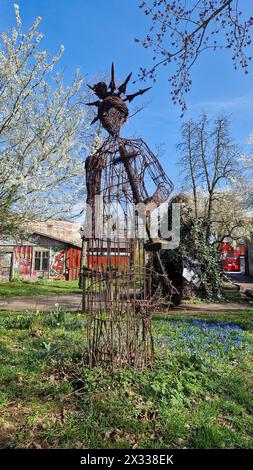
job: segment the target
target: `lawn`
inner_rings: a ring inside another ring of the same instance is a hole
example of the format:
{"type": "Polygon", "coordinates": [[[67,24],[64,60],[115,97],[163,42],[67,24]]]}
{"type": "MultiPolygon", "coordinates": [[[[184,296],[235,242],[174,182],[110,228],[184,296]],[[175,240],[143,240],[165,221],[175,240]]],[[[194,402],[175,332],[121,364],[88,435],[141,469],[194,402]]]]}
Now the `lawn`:
{"type": "Polygon", "coordinates": [[[252,358],[253,324],[252,313],[244,312],[229,314],[207,314],[191,316],[156,316],[153,320],[156,354],[154,366],[140,372],[132,370],[117,370],[113,376],[101,368],[88,369],[83,361],[86,322],[83,315],[59,310],[49,314],[36,314],[0,313],[0,447],[51,448],[253,448],[253,403],[252,399],[253,379],[252,358]]]}
{"type": "Polygon", "coordinates": [[[79,293],[81,292],[78,286],[78,281],[42,281],[44,280],[36,281],[20,281],[16,280],[9,282],[0,282],[0,296],[11,296],[9,297],[18,296],[38,296],[36,295],[64,294],[79,293]]]}

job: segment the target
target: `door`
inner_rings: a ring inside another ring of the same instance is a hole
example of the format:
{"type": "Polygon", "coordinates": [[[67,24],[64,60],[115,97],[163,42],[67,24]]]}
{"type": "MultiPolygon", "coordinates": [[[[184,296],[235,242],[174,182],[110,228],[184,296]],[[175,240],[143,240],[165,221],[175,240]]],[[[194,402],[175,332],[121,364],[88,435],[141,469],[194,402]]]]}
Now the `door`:
{"type": "Polygon", "coordinates": [[[3,280],[10,280],[11,276],[11,269],[12,253],[0,253],[0,279],[3,280]]]}

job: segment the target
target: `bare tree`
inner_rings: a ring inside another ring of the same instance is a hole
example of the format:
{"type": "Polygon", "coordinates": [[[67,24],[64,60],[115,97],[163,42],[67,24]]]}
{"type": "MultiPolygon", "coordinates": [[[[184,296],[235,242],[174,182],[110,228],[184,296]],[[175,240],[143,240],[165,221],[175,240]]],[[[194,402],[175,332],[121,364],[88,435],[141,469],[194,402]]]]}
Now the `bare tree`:
{"type": "Polygon", "coordinates": [[[184,173],[184,189],[191,189],[193,197],[194,205],[194,214],[197,219],[198,215],[198,208],[197,181],[198,177],[197,173],[198,169],[198,153],[196,125],[191,119],[188,123],[183,125],[181,129],[182,133],[182,141],[177,147],[181,154],[180,164],[182,172],[184,173]]]}
{"type": "Polygon", "coordinates": [[[150,78],[156,80],[157,69],[161,66],[176,64],[169,78],[172,86],[172,99],[174,103],[178,102],[184,112],[186,105],[184,96],[190,89],[192,83],[190,75],[191,68],[203,51],[210,50],[227,49],[231,50],[234,68],[241,67],[247,74],[251,53],[248,49],[252,42],[253,8],[251,17],[245,17],[239,7],[243,4],[243,0],[145,0],[139,6],[151,21],[148,33],[144,39],[135,38],[135,42],[140,42],[146,48],[151,48],[153,52],[153,58],[154,64],[149,68],[141,68],[139,76],[142,79],[150,78]]]}
{"type": "Polygon", "coordinates": [[[182,170],[184,189],[191,191],[193,197],[195,212],[195,217],[203,217],[206,222],[206,239],[210,240],[212,232],[215,210],[217,216],[217,201],[221,201],[221,191],[235,186],[235,181],[239,181],[242,176],[242,172],[240,158],[240,151],[233,142],[230,133],[230,125],[229,118],[225,115],[219,115],[214,122],[209,122],[207,115],[202,115],[199,122],[190,121],[182,125],[182,141],[178,147],[181,153],[180,164],[182,170]]]}
{"type": "Polygon", "coordinates": [[[230,189],[218,192],[213,203],[212,220],[212,232],[214,239],[214,243],[221,243],[227,239],[235,241],[249,239],[252,233],[252,215],[248,209],[247,204],[247,199],[243,192],[238,192],[235,187],[231,187],[230,189]]]}

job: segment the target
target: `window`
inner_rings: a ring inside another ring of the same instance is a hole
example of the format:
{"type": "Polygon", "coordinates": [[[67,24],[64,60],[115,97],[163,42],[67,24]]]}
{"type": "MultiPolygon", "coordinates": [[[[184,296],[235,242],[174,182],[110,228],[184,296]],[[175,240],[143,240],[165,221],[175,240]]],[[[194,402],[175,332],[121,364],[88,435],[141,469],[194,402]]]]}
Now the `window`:
{"type": "Polygon", "coordinates": [[[35,251],[34,270],[37,271],[48,271],[49,267],[49,252],[47,251],[35,251]]]}

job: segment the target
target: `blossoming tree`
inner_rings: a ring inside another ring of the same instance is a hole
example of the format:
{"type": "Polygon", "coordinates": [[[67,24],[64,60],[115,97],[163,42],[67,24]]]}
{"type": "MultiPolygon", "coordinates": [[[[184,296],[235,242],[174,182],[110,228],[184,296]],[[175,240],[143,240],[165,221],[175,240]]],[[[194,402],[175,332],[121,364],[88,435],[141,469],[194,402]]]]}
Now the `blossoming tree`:
{"type": "Polygon", "coordinates": [[[42,215],[48,217],[67,213],[77,201],[77,192],[84,174],[84,160],[94,137],[88,129],[91,114],[84,109],[83,102],[88,99],[84,95],[82,78],[77,70],[70,86],[64,86],[62,73],[55,74],[53,71],[64,50],[62,45],[59,52],[55,57],[39,47],[43,36],[37,29],[42,18],[37,18],[27,33],[23,33],[18,4],[14,5],[17,25],[10,31],[0,35],[0,233],[9,232],[23,221],[42,215]]]}

